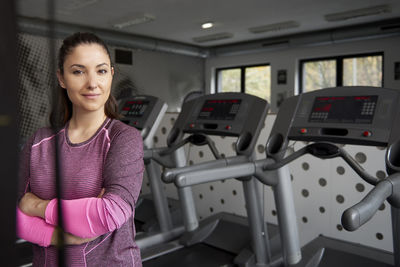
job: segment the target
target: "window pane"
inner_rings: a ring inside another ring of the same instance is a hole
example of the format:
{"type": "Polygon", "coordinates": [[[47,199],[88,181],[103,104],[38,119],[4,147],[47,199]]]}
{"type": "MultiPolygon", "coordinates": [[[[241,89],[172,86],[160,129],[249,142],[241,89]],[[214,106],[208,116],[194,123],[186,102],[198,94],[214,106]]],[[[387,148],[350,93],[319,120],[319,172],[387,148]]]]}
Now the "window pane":
{"type": "Polygon", "coordinates": [[[247,67],[245,70],[245,92],[249,94],[257,96],[270,102],[271,81],[271,77],[270,66],[259,66],[255,67],[247,67]]]}
{"type": "Polygon", "coordinates": [[[303,92],[307,92],[312,91],[319,89],[332,87],[336,87],[336,60],[323,60],[321,61],[317,61],[307,62],[303,64],[303,92]]]}
{"type": "Polygon", "coordinates": [[[218,76],[218,92],[240,92],[241,90],[241,70],[242,69],[239,68],[235,69],[231,69],[223,70],[219,71],[218,76]]]}
{"type": "Polygon", "coordinates": [[[375,86],[379,87],[382,86],[382,56],[369,56],[365,57],[361,57],[349,58],[344,59],[343,64],[343,86],[354,86],[358,85],[367,86],[375,86]]]}

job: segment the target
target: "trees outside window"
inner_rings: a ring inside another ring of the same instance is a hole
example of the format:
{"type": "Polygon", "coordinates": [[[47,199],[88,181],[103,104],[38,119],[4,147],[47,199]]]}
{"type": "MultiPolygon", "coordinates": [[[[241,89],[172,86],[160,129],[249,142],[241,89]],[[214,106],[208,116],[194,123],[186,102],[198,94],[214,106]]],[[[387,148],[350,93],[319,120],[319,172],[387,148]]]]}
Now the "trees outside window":
{"type": "Polygon", "coordinates": [[[373,54],[368,54],[349,56],[342,56],[329,58],[306,60],[301,60],[300,65],[301,72],[300,79],[300,92],[307,92],[319,89],[338,86],[372,86],[379,87],[383,86],[383,53],[377,53],[373,54]]]}
{"type": "Polygon", "coordinates": [[[221,69],[217,69],[217,92],[242,92],[250,94],[255,95],[266,100],[270,103],[271,87],[271,70],[270,65],[260,65],[256,66],[242,66],[238,67],[221,69]]]}

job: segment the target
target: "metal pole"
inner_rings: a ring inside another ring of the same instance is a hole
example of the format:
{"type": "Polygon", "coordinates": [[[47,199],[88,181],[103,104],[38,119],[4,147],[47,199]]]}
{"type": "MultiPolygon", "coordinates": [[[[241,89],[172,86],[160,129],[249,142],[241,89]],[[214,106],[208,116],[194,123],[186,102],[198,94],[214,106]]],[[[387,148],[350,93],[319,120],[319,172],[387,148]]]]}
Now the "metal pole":
{"type": "MultiPolygon", "coordinates": [[[[192,188],[190,187],[186,187],[182,188],[178,188],[178,192],[184,221],[185,229],[188,232],[192,231],[198,228],[199,224],[197,217],[192,188]]],[[[184,147],[180,147],[174,154],[174,158],[176,163],[176,167],[182,167],[186,166],[186,158],[184,150],[184,147]]]]}
{"type": "Polygon", "coordinates": [[[154,207],[159,224],[161,232],[169,231],[173,227],[172,222],[171,216],[169,210],[168,203],[161,181],[161,174],[159,166],[157,166],[153,160],[149,160],[149,161],[146,165],[146,170],[151,189],[154,207]]]}
{"type": "Polygon", "coordinates": [[[275,201],[282,244],[283,255],[285,264],[289,264],[290,265],[298,263],[301,259],[301,251],[300,247],[298,229],[296,216],[293,197],[293,193],[288,166],[282,167],[275,172],[271,172],[272,175],[278,174],[278,184],[273,189],[275,201]]]}
{"type": "Polygon", "coordinates": [[[255,254],[256,260],[256,264],[261,266],[266,264],[270,262],[271,257],[268,243],[269,241],[268,234],[262,216],[262,212],[260,202],[259,188],[257,186],[258,181],[253,177],[252,178],[243,182],[243,187],[246,204],[247,214],[248,218],[253,250],[255,254]]]}
{"type": "Polygon", "coordinates": [[[2,266],[15,266],[15,221],[17,183],[18,141],[18,93],[17,64],[16,37],[17,37],[15,1],[11,0],[0,1],[0,34],[2,42],[0,46],[0,59],[1,57],[0,72],[0,138],[1,147],[0,160],[1,164],[0,171],[0,203],[1,201],[3,219],[0,224],[1,239],[0,248],[2,259],[2,266]]]}
{"type": "Polygon", "coordinates": [[[395,267],[400,267],[400,230],[399,226],[400,220],[400,209],[396,208],[392,206],[391,209],[392,225],[393,245],[393,251],[394,257],[395,267]]]}

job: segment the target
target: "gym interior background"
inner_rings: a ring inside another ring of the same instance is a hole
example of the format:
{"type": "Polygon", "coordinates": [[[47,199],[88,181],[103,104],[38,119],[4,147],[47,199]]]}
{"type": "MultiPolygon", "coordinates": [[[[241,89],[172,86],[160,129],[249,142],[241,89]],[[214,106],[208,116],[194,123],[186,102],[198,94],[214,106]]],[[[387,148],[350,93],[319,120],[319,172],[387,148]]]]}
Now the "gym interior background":
{"type": "MultiPolygon", "coordinates": [[[[282,97],[292,96],[301,90],[301,62],[306,60],[375,54],[382,55],[382,86],[400,90],[400,70],[395,69],[400,60],[400,18],[392,17],[387,25],[398,25],[385,32],[373,32],[377,24],[366,24],[353,29],[343,28],[301,35],[285,36],[286,43],[282,41],[278,44],[260,45],[261,41],[255,40],[253,45],[246,43],[211,49],[207,55],[201,54],[186,55],[177,49],[169,51],[153,51],[135,46],[135,42],[131,42],[129,35],[116,33],[111,38],[108,31],[96,30],[98,34],[110,43],[111,53],[114,61],[117,50],[127,52],[132,59],[130,64],[116,62],[116,73],[113,84],[113,94],[118,98],[133,94],[145,94],[157,96],[168,103],[168,112],[161,123],[154,140],[156,146],[165,146],[167,134],[172,127],[185,95],[192,91],[202,91],[212,93],[218,91],[218,70],[246,66],[268,65],[270,69],[270,97],[271,109],[257,144],[257,159],[265,156],[264,148],[282,97]],[[286,77],[284,84],[278,80],[278,75],[284,69],[286,77]],[[340,38],[336,40],[332,40],[334,30],[340,38]],[[329,39],[323,39],[328,33],[329,39]]],[[[392,250],[390,207],[386,202],[372,220],[355,232],[346,232],[340,224],[341,215],[345,208],[362,199],[372,186],[361,181],[341,158],[327,161],[306,156],[290,164],[301,245],[305,244],[320,234],[327,236],[350,241],[390,251],[392,250]]],[[[20,145],[37,129],[46,125],[50,106],[50,79],[54,79],[54,71],[48,68],[49,57],[48,40],[43,20],[20,17],[17,47],[19,52],[19,96],[21,120],[20,125],[20,145]]],[[[247,216],[241,184],[236,179],[196,186],[193,188],[199,218],[204,218],[221,211],[247,216]]],[[[385,150],[379,147],[361,147],[346,145],[348,150],[366,170],[381,179],[386,176],[384,160],[385,150]]],[[[190,164],[213,159],[211,152],[206,148],[190,146],[186,151],[190,164]]],[[[264,187],[265,221],[277,223],[274,201],[270,188],[264,187]]],[[[65,31],[92,30],[87,26],[59,24],[58,45],[65,31]]],[[[231,138],[214,137],[218,149],[234,152],[231,138]]],[[[164,186],[168,196],[177,199],[176,189],[172,184],[164,186]]],[[[393,1],[388,1],[392,6],[393,13],[400,14],[399,5],[393,1]]],[[[145,178],[141,192],[149,193],[149,185],[145,178]]],[[[296,150],[305,145],[302,141],[291,144],[296,150]]]]}

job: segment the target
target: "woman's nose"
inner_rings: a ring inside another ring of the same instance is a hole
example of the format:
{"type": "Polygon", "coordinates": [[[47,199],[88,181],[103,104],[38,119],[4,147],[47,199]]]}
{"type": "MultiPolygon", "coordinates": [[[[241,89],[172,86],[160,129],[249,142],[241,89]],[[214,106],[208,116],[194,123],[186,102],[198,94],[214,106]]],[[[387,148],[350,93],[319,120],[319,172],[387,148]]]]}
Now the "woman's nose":
{"type": "Polygon", "coordinates": [[[93,89],[97,88],[98,84],[97,78],[95,74],[93,74],[89,73],[87,77],[87,85],[88,89],[93,89]]]}

